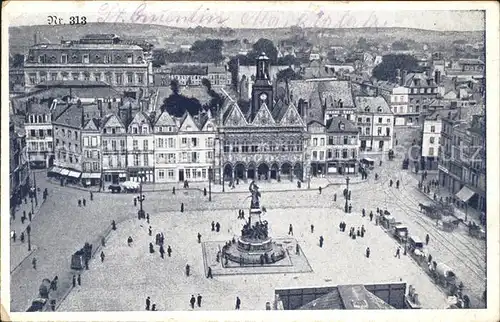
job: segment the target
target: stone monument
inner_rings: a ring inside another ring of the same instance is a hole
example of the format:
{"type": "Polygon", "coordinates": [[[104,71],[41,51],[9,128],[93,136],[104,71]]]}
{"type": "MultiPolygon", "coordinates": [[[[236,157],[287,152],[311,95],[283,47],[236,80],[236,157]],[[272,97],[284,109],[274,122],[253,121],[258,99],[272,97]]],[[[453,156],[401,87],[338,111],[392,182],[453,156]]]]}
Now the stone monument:
{"type": "Polygon", "coordinates": [[[235,262],[242,266],[249,265],[249,266],[271,264],[275,263],[285,258],[286,253],[282,245],[276,244],[268,234],[268,223],[266,220],[262,221],[261,216],[263,212],[260,203],[261,194],[257,185],[252,181],[249,187],[251,194],[250,210],[248,220],[244,225],[241,231],[241,235],[237,241],[227,243],[222,248],[222,257],[227,261],[235,262]]]}

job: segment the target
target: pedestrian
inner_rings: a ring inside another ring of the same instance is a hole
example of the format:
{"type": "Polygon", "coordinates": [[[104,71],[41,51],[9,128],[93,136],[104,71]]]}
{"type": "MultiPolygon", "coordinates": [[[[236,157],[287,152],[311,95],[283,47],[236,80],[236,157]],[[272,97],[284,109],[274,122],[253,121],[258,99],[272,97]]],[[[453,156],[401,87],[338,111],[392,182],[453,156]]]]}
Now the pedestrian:
{"type": "Polygon", "coordinates": [[[370,249],[368,246],[366,249],[366,257],[369,258],[370,254],[370,249]]]}
{"type": "Polygon", "coordinates": [[[146,310],[150,311],[148,310],[150,310],[151,300],[150,302],[150,297],[148,296],[146,300],[146,310]]]}
{"type": "Polygon", "coordinates": [[[112,222],[112,230],[116,230],[116,224],[114,219],[112,222]]]}
{"type": "Polygon", "coordinates": [[[194,309],[196,301],[195,297],[194,296],[193,294],[190,300],[191,308],[194,309]]]}
{"type": "Polygon", "coordinates": [[[291,223],[289,226],[289,228],[288,235],[292,235],[293,237],[293,227],[291,223]]]}
{"type": "Polygon", "coordinates": [[[83,202],[83,206],[86,206],[86,200],[84,197],[83,202]]]}
{"type": "Polygon", "coordinates": [[[337,195],[335,192],[334,194],[334,201],[335,203],[337,199],[337,195]]]}
{"type": "Polygon", "coordinates": [[[430,238],[429,234],[426,234],[425,241],[426,239],[426,245],[428,245],[430,238]]]}
{"type": "Polygon", "coordinates": [[[172,250],[170,246],[171,245],[168,245],[167,250],[168,257],[171,257],[172,250]]]}
{"type": "Polygon", "coordinates": [[[360,237],[361,235],[360,228],[358,227],[356,232],[356,236],[360,237]]]}
{"type": "Polygon", "coordinates": [[[149,243],[149,250],[150,254],[154,253],[154,247],[152,243],[149,243]]]}
{"type": "Polygon", "coordinates": [[[352,209],[352,204],[350,203],[348,208],[348,212],[351,213],[352,209]]]}
{"type": "Polygon", "coordinates": [[[134,200],[134,206],[137,206],[137,198],[134,197],[133,202],[134,200]]]}
{"type": "Polygon", "coordinates": [[[197,303],[198,307],[201,307],[202,297],[200,294],[198,294],[197,299],[197,303]]]}
{"type": "Polygon", "coordinates": [[[378,175],[379,174],[375,173],[375,180],[378,180],[378,175]]]}
{"type": "Polygon", "coordinates": [[[432,256],[430,253],[428,256],[428,263],[431,263],[432,261],[432,256]]]}
{"type": "Polygon", "coordinates": [[[363,207],[362,212],[362,217],[365,217],[365,210],[363,207]]]}
{"type": "Polygon", "coordinates": [[[148,225],[150,222],[150,220],[149,213],[146,214],[146,218],[148,225]]]}
{"type": "Polygon", "coordinates": [[[377,214],[381,213],[380,212],[380,210],[378,206],[376,210],[377,214]]]}
{"type": "Polygon", "coordinates": [[[319,190],[319,194],[323,193],[322,192],[322,187],[320,185],[319,190]]]}
{"type": "Polygon", "coordinates": [[[73,287],[76,287],[76,277],[74,274],[72,280],[73,287]]]}
{"type": "Polygon", "coordinates": [[[394,186],[393,185],[393,180],[391,179],[389,183],[390,187],[394,186]]]}
{"type": "Polygon", "coordinates": [[[23,231],[20,236],[20,240],[23,244],[24,243],[25,237],[23,236],[25,236],[23,231]]]}
{"type": "Polygon", "coordinates": [[[215,223],[216,222],[212,221],[211,226],[211,230],[214,231],[215,231],[215,223]]]}
{"type": "Polygon", "coordinates": [[[372,221],[373,217],[373,213],[371,210],[369,216],[370,217],[370,221],[372,221]]]}
{"type": "Polygon", "coordinates": [[[315,225],[311,224],[310,229],[311,229],[311,233],[314,233],[314,226],[315,225]]]}
{"type": "Polygon", "coordinates": [[[242,218],[243,219],[245,219],[245,213],[243,209],[241,210],[242,218]]]}
{"type": "Polygon", "coordinates": [[[323,236],[320,236],[319,240],[319,244],[320,248],[322,248],[324,240],[323,236]]]}
{"type": "Polygon", "coordinates": [[[352,237],[353,232],[353,228],[351,226],[349,233],[349,237],[352,237]]]}
{"type": "Polygon", "coordinates": [[[204,186],[203,193],[205,197],[207,194],[207,190],[204,186]]]}
{"type": "Polygon", "coordinates": [[[198,243],[201,243],[201,237],[202,237],[200,233],[199,232],[197,236],[198,240],[198,243]]]}
{"type": "Polygon", "coordinates": [[[399,245],[396,251],[395,257],[401,258],[400,257],[400,248],[399,245]]]}
{"type": "Polygon", "coordinates": [[[296,245],[296,255],[299,255],[300,253],[300,248],[298,242],[296,245]]]}
{"type": "Polygon", "coordinates": [[[81,199],[78,199],[78,206],[81,207],[81,199]]]}
{"type": "Polygon", "coordinates": [[[216,224],[216,232],[219,232],[220,230],[220,224],[218,221],[216,224]]]}
{"type": "Polygon", "coordinates": [[[361,230],[360,234],[361,232],[361,236],[363,239],[365,231],[364,226],[362,226],[361,230]]]}
{"type": "Polygon", "coordinates": [[[339,226],[340,230],[341,232],[343,228],[343,222],[340,222],[339,226]]]}
{"type": "Polygon", "coordinates": [[[16,242],[16,234],[14,230],[11,232],[11,236],[13,240],[13,242],[16,242]]]}
{"type": "Polygon", "coordinates": [[[152,236],[152,228],[150,225],[148,230],[149,236],[152,236]]]}
{"type": "Polygon", "coordinates": [[[382,166],[382,160],[380,160],[379,165],[380,166],[382,166]]]}
{"type": "Polygon", "coordinates": [[[400,182],[398,179],[396,182],[396,188],[399,189],[400,182]]]}
{"type": "Polygon", "coordinates": [[[32,211],[28,212],[28,216],[30,223],[32,220],[32,212],[30,212],[32,211]]]}
{"type": "Polygon", "coordinates": [[[93,201],[93,193],[94,192],[90,191],[90,200],[93,201]]]}
{"type": "Polygon", "coordinates": [[[208,267],[207,276],[207,278],[209,278],[213,279],[212,271],[211,267],[208,267]]]}
{"type": "Polygon", "coordinates": [[[103,262],[105,257],[104,253],[105,252],[101,251],[100,258],[101,258],[101,262],[103,262]]]}
{"type": "Polygon", "coordinates": [[[172,190],[172,194],[175,195],[175,187],[173,187],[172,190]]]}
{"type": "Polygon", "coordinates": [[[81,286],[81,276],[82,275],[78,274],[77,281],[78,285],[81,286]]]}
{"type": "Polygon", "coordinates": [[[156,304],[153,304],[151,310],[152,311],[157,311],[156,308],[156,304]]]}
{"type": "Polygon", "coordinates": [[[160,244],[160,250],[159,250],[161,258],[164,259],[164,255],[165,251],[162,244],[161,246],[160,244]]]}
{"type": "Polygon", "coordinates": [[[190,265],[188,264],[186,264],[185,271],[186,276],[188,276],[189,278],[190,274],[190,265]]]}
{"type": "Polygon", "coordinates": [[[57,289],[58,276],[55,276],[53,280],[51,281],[50,285],[50,289],[54,290],[55,292],[57,289]]]}
{"type": "Polygon", "coordinates": [[[180,210],[182,214],[184,211],[184,203],[181,203],[181,209],[180,210]]]}
{"type": "Polygon", "coordinates": [[[236,305],[235,309],[238,310],[240,310],[241,302],[240,298],[238,296],[236,299],[236,305]]]}
{"type": "Polygon", "coordinates": [[[348,200],[351,200],[351,192],[349,189],[348,194],[348,200]]]}
{"type": "Polygon", "coordinates": [[[33,270],[34,268],[36,270],[37,259],[34,257],[32,261],[33,270]]]}

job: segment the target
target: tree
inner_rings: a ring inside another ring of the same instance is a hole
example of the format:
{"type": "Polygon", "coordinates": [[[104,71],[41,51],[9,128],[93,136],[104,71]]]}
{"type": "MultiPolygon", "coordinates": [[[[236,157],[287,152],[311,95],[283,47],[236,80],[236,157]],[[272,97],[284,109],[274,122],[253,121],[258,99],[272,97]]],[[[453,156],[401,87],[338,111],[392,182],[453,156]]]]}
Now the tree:
{"type": "Polygon", "coordinates": [[[292,55],[287,55],[283,57],[277,59],[277,65],[286,65],[290,66],[296,64],[296,58],[292,55]]]}
{"type": "Polygon", "coordinates": [[[408,44],[406,42],[400,41],[396,41],[392,43],[392,50],[408,50],[409,48],[408,44]]]}
{"type": "Polygon", "coordinates": [[[369,48],[369,45],[365,37],[360,37],[357,42],[357,43],[356,47],[360,49],[365,50],[369,48]]]}
{"type": "Polygon", "coordinates": [[[381,63],[374,68],[372,72],[372,76],[379,80],[383,80],[395,82],[397,74],[397,69],[404,70],[409,72],[417,70],[418,65],[416,59],[410,55],[398,55],[390,54],[384,56],[381,63]]]}
{"type": "Polygon", "coordinates": [[[278,81],[282,81],[295,80],[301,79],[301,76],[295,72],[292,68],[288,68],[283,70],[282,70],[277,73],[276,78],[278,81]]]}
{"type": "Polygon", "coordinates": [[[11,67],[15,68],[19,68],[24,66],[24,55],[20,54],[13,54],[15,55],[11,56],[9,60],[11,67]]]}
{"type": "Polygon", "coordinates": [[[252,47],[252,51],[247,55],[248,59],[249,59],[254,62],[261,53],[264,52],[269,59],[271,64],[276,64],[277,60],[277,55],[278,53],[276,48],[271,40],[263,38],[260,38],[252,47]]]}

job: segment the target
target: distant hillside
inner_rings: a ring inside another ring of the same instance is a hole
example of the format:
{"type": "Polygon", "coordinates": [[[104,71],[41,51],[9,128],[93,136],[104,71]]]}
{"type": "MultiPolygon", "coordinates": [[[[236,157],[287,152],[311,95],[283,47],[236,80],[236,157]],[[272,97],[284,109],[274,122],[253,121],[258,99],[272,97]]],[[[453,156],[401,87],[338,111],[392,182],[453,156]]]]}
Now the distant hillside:
{"type": "MultiPolygon", "coordinates": [[[[154,44],[156,48],[163,48],[168,42],[178,44],[191,43],[198,39],[209,38],[220,38],[225,40],[236,39],[246,39],[252,44],[260,38],[267,38],[276,42],[288,38],[297,34],[291,28],[269,29],[234,29],[229,33],[225,30],[198,27],[187,29],[158,25],[115,23],[90,23],[83,26],[70,25],[54,26],[44,25],[32,26],[10,27],[9,32],[10,36],[9,43],[11,53],[22,53],[33,44],[33,36],[36,30],[40,42],[58,42],[62,39],[78,39],[85,34],[108,33],[115,33],[124,38],[137,38],[146,39],[154,44]]],[[[310,43],[317,45],[349,45],[355,43],[359,37],[363,37],[370,41],[383,42],[387,43],[404,38],[414,39],[417,43],[437,44],[446,45],[457,39],[465,39],[471,42],[483,41],[484,33],[479,31],[438,31],[404,28],[358,28],[330,29],[306,28],[301,30],[310,43]],[[320,35],[328,35],[328,37],[320,37],[320,35]]]]}

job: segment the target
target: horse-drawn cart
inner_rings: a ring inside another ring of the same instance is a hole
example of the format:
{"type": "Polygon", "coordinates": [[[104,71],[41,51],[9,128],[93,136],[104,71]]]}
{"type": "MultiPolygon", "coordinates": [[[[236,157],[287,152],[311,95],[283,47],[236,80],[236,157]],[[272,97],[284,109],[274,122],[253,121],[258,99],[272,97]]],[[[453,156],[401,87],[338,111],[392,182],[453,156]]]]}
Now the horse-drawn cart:
{"type": "Polygon", "coordinates": [[[441,213],[439,211],[438,207],[437,207],[434,205],[427,205],[420,203],[419,204],[420,212],[422,212],[429,217],[434,220],[440,220],[442,217],[441,213]]]}
{"type": "Polygon", "coordinates": [[[468,227],[469,231],[469,235],[476,238],[481,239],[486,239],[486,234],[485,230],[478,225],[474,223],[469,223],[468,227]]]}

